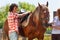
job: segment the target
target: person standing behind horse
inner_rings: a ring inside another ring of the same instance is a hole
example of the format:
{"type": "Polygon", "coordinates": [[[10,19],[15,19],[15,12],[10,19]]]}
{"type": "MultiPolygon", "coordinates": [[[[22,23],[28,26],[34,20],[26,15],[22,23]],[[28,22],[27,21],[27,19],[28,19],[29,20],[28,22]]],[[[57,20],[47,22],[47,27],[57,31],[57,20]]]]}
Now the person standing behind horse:
{"type": "Polygon", "coordinates": [[[60,9],[58,9],[57,12],[58,15],[54,17],[52,27],[52,40],[60,40],[60,9]]]}
{"type": "Polygon", "coordinates": [[[19,35],[18,28],[18,19],[17,21],[18,17],[22,17],[26,15],[27,14],[29,13],[22,14],[18,14],[17,12],[18,8],[17,4],[14,3],[10,5],[9,9],[8,18],[7,17],[8,21],[9,32],[8,30],[9,38],[11,40],[18,40],[18,33],[19,35]]]}

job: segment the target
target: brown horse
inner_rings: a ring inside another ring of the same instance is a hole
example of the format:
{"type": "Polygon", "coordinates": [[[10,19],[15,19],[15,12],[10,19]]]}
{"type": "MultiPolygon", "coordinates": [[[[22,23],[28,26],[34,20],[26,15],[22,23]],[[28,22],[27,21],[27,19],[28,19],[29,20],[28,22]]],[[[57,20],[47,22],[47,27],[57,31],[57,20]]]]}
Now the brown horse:
{"type": "MultiPolygon", "coordinates": [[[[48,24],[49,16],[48,3],[46,5],[42,4],[43,5],[38,4],[39,6],[35,9],[34,13],[33,11],[29,18],[29,22],[27,26],[23,28],[22,28],[23,26],[18,27],[21,28],[22,30],[19,29],[20,34],[24,36],[24,37],[28,37],[28,40],[33,40],[34,38],[38,38],[38,40],[43,40],[45,31],[46,31],[46,27],[47,25],[45,24],[48,24]],[[22,32],[21,33],[21,31],[22,31],[22,32]],[[21,34],[22,33],[24,34],[21,34]]],[[[4,24],[3,31],[3,38],[4,36],[3,40],[4,39],[7,34],[8,37],[8,31],[9,29],[7,19],[4,24]],[[4,35],[5,33],[5,36],[4,35]]],[[[20,23],[23,24],[25,23],[20,23]]]]}
{"type": "MultiPolygon", "coordinates": [[[[38,40],[43,40],[44,36],[44,34],[46,30],[48,24],[49,16],[48,3],[47,1],[47,5],[42,5],[38,4],[39,6],[35,9],[34,13],[33,11],[30,17],[28,22],[29,22],[27,26],[23,28],[22,29],[23,26],[24,25],[20,26],[20,27],[19,31],[22,36],[28,37],[28,40],[33,40],[34,38],[38,38],[38,40]],[[22,30],[22,33],[21,31],[22,30]],[[24,34],[24,35],[23,36],[23,34],[24,34]]],[[[24,24],[24,23],[23,22],[23,24],[24,24]]]]}

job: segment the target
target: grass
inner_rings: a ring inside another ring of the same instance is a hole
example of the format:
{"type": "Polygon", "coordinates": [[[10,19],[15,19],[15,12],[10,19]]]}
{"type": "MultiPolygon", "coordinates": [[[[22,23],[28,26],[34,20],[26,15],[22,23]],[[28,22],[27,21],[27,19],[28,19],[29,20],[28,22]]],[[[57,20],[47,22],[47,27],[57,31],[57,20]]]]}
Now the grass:
{"type": "MultiPolygon", "coordinates": [[[[44,38],[44,40],[51,40],[51,35],[45,35],[44,38]]],[[[22,40],[22,37],[19,37],[19,40],[22,40]]],[[[33,39],[36,40],[37,40],[37,38],[33,39]]],[[[27,38],[27,40],[28,40],[28,39],[27,38]]]]}
{"type": "Polygon", "coordinates": [[[45,35],[44,38],[44,40],[51,40],[51,35],[45,35]]]}
{"type": "MultiPolygon", "coordinates": [[[[51,40],[51,35],[48,34],[44,36],[44,40],[51,40]]],[[[19,39],[22,40],[21,36],[19,39]]],[[[33,39],[36,40],[37,40],[37,38],[33,39]]],[[[28,40],[28,39],[27,38],[27,40],[28,40]]]]}

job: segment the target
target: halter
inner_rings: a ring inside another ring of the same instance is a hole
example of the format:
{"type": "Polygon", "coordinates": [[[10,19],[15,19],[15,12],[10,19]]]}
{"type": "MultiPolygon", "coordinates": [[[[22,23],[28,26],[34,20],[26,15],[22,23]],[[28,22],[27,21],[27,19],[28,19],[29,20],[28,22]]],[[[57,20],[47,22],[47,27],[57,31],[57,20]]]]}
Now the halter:
{"type": "MultiPolygon", "coordinates": [[[[44,17],[46,18],[42,18],[40,17],[42,13],[41,12],[40,10],[39,13],[39,18],[41,19],[39,19],[41,23],[42,26],[46,29],[48,27],[45,27],[49,25],[47,23],[43,23],[44,20],[48,20],[48,18],[44,17]],[[41,13],[41,14],[40,15],[40,13],[41,13]]],[[[36,28],[36,25],[34,21],[32,21],[33,25],[35,25],[36,28]]],[[[34,15],[36,13],[34,12],[32,15],[34,15]]]]}
{"type": "Polygon", "coordinates": [[[47,23],[43,23],[44,20],[48,20],[48,18],[40,18],[41,23],[45,29],[47,28],[48,24],[47,23]]]}
{"type": "MultiPolygon", "coordinates": [[[[46,22],[44,24],[43,21],[48,20],[49,20],[48,16],[44,18],[39,17],[41,18],[39,19],[41,23],[41,26],[42,24],[45,29],[49,26],[48,25],[46,22]]],[[[41,12],[40,16],[42,14],[41,12]]],[[[39,12],[40,14],[40,11],[39,12]]]]}

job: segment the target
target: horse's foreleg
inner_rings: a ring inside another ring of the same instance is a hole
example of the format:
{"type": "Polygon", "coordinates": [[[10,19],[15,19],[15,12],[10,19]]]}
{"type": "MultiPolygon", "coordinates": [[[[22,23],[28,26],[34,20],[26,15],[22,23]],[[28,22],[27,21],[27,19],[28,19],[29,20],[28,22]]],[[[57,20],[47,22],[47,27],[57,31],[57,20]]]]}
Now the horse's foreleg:
{"type": "Polygon", "coordinates": [[[33,35],[29,35],[28,40],[33,40],[33,35]]]}
{"type": "Polygon", "coordinates": [[[26,40],[26,37],[22,37],[22,40],[26,40]]]}
{"type": "Polygon", "coordinates": [[[43,40],[43,38],[38,38],[38,40],[43,40]]]}
{"type": "Polygon", "coordinates": [[[28,40],[34,40],[32,38],[28,38],[28,40]]]}
{"type": "Polygon", "coordinates": [[[38,38],[38,40],[44,40],[44,35],[40,35],[38,38]]]}

